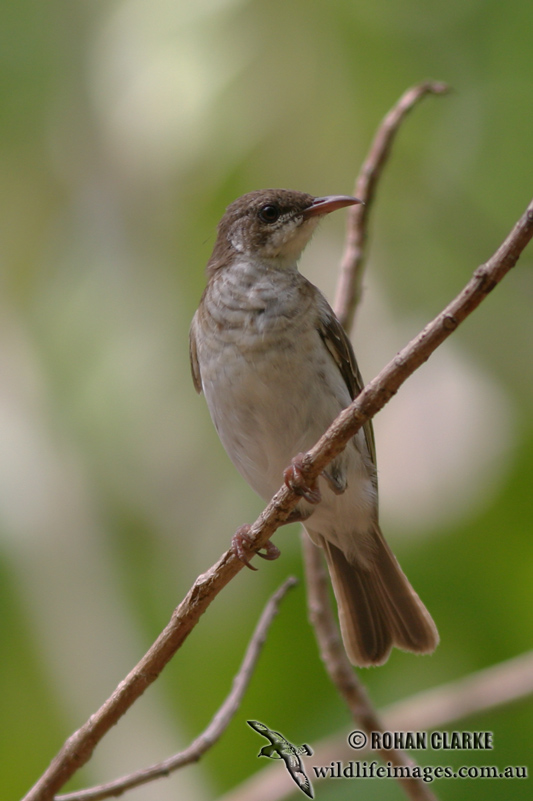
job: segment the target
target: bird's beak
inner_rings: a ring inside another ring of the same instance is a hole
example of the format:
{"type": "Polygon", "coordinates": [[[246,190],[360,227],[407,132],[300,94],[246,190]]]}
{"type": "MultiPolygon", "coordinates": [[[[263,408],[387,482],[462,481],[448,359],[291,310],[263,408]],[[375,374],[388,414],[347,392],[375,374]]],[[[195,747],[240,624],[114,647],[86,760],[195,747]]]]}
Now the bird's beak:
{"type": "Polygon", "coordinates": [[[315,198],[310,206],[304,210],[303,215],[304,220],[313,216],[324,215],[344,207],[351,205],[359,204],[364,202],[354,197],[339,195],[328,196],[315,198]]]}

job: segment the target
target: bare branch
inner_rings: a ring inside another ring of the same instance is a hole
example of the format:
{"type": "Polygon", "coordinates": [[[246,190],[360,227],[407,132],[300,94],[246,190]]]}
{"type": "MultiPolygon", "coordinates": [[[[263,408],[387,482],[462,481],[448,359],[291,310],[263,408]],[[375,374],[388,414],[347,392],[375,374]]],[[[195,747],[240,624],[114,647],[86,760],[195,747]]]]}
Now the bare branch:
{"type": "MultiPolygon", "coordinates": [[[[308,605],[311,622],[315,630],[323,662],[332,681],[339,691],[353,717],[368,736],[374,731],[383,731],[383,725],[372,705],[365,689],[349,661],[340,637],[329,598],[328,589],[329,582],[319,550],[304,532],[302,537],[308,593],[308,605]]],[[[398,777],[397,781],[402,787],[407,796],[414,801],[435,801],[436,797],[422,779],[398,777]]],[[[395,766],[415,766],[415,761],[402,750],[392,749],[378,752],[385,762],[390,762],[395,766]]]]}
{"type": "Polygon", "coordinates": [[[248,686],[264,644],[270,627],[279,610],[279,605],[289,590],[297,584],[297,579],[289,577],[272,596],[265,607],[247,648],[243,661],[237,674],[234,678],[231,691],[203,733],[199,735],[187,749],[161,762],[108,783],[76,792],[56,796],[56,801],[99,801],[106,798],[119,796],[127,790],[143,785],[158,778],[169,776],[173,771],[199,760],[204,753],[216,743],[228,726],[238,709],[248,686]]]}
{"type": "Polygon", "coordinates": [[[354,195],[365,203],[350,207],[348,212],[345,248],[340,267],[340,271],[334,306],[338,318],[347,332],[351,329],[354,313],[360,299],[368,224],[368,219],[380,176],[390,153],[393,142],[403,121],[411,109],[424,97],[429,94],[442,94],[448,91],[447,85],[439,82],[425,82],[408,89],[381,122],[355,184],[354,195]]]}
{"type": "MultiPolygon", "coordinates": [[[[334,311],[346,330],[350,329],[360,300],[370,213],[378,182],[391,150],[394,139],[409,111],[428,93],[440,94],[448,90],[445,84],[425,82],[406,91],[380,124],[356,182],[354,194],[364,203],[350,208],[348,218],[345,248],[340,267],[334,311]]],[[[331,681],[344,699],[353,717],[366,733],[381,730],[381,724],[364,687],[347,658],[339,633],[328,590],[328,581],[322,560],[318,551],[304,532],[302,539],[310,619],[314,628],[321,656],[331,681]]],[[[435,801],[435,796],[423,779],[405,779],[399,776],[398,781],[407,796],[415,801],[435,801]]],[[[415,765],[414,761],[403,751],[380,753],[384,761],[390,760],[394,765],[415,765]]]]}
{"type": "MultiPolygon", "coordinates": [[[[363,424],[381,410],[404,382],[479,304],[514,265],[533,234],[533,204],[531,204],[502,245],[487,263],[476,270],[472,279],[454,301],[399,353],[338,417],[305,458],[302,468],[305,480],[312,482],[341,451],[363,424]]],[[[46,771],[25,797],[24,801],[49,801],[74,773],[88,761],[99,741],[156,678],[185,640],[209,605],[232,578],[244,567],[230,548],[206,573],[199,576],[183,601],[174,611],[170,621],[150,649],[97,712],[67,740],[46,771]]],[[[283,486],[254,523],[249,532],[251,543],[257,548],[263,547],[280,525],[285,522],[300,498],[290,489],[283,486]]],[[[442,85],[427,84],[409,91],[415,93],[410,100],[408,92],[395,110],[400,120],[418,98],[418,93],[443,91],[442,85]]],[[[367,200],[371,200],[381,162],[377,159],[368,176],[367,200]]],[[[386,143],[381,149],[384,159],[399,123],[394,122],[393,110],[386,143]]]]}
{"type": "MultiPolygon", "coordinates": [[[[458,680],[412,696],[381,710],[379,714],[386,731],[425,731],[442,728],[446,724],[459,721],[470,715],[484,712],[501,705],[533,694],[533,650],[524,654],[458,680]]],[[[226,795],[218,801],[280,801],[293,795],[294,785],[276,765],[268,765],[226,795]]],[[[333,761],[354,759],[354,752],[348,744],[345,733],[321,741],[314,745],[313,764],[328,765],[333,761]]],[[[362,749],[356,752],[358,759],[368,755],[368,750],[362,749]]],[[[315,775],[313,781],[321,781],[315,775]]]]}

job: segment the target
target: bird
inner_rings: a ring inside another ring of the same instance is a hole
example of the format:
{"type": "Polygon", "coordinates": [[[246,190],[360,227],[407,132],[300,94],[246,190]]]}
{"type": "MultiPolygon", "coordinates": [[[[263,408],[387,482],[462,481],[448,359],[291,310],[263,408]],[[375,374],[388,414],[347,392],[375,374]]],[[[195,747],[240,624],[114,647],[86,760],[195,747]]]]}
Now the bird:
{"type": "MultiPolygon", "coordinates": [[[[322,292],[301,274],[297,264],[319,221],[333,211],[362,202],[345,194],[320,197],[283,188],[250,191],[230,204],[221,219],[214,248],[206,267],[207,283],[190,328],[189,345],[193,384],[198,393],[203,392],[215,427],[225,450],[241,475],[264,501],[269,501],[284,480],[300,497],[287,522],[301,521],[313,543],[323,549],[337,604],[341,633],[347,656],[354,666],[367,667],[385,663],[393,646],[419,654],[432,653],[440,638],[431,616],[411,585],[381,532],[378,517],[378,494],[375,443],[371,422],[366,423],[312,485],[305,481],[301,460],[339,414],[364,387],[351,342],[322,292]]],[[[241,526],[232,539],[234,553],[250,568],[249,526],[241,526]]],[[[276,546],[271,541],[259,555],[270,560],[280,555],[276,546]]]]}
{"type": "Polygon", "coordinates": [[[249,726],[270,741],[271,745],[262,747],[257,757],[263,756],[273,759],[283,759],[288,772],[299,788],[310,798],[314,798],[313,788],[309,779],[304,770],[301,758],[301,755],[312,755],[313,751],[309,745],[295,746],[288,741],[283,735],[270,729],[264,724],[258,721],[248,720],[247,722],[249,726]]]}

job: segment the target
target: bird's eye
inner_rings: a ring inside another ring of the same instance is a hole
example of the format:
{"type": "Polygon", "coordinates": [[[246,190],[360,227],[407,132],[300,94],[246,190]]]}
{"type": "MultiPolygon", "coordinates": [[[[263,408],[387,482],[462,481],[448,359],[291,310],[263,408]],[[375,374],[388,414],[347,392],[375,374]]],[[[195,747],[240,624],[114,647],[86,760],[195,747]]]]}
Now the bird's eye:
{"type": "Polygon", "coordinates": [[[279,219],[280,213],[279,209],[276,205],[270,204],[262,206],[258,213],[259,218],[264,222],[268,224],[274,223],[279,219]]]}

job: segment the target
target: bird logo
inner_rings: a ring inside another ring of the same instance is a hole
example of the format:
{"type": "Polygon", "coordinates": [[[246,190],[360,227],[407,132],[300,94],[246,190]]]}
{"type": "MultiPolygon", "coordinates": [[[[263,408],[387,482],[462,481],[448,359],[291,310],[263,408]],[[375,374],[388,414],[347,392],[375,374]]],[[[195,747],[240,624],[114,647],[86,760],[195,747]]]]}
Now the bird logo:
{"type": "Polygon", "coordinates": [[[283,735],[270,729],[264,724],[258,721],[248,720],[248,725],[269,741],[270,745],[263,746],[259,752],[258,757],[264,756],[273,759],[283,759],[288,772],[301,791],[305,793],[309,798],[314,798],[313,788],[309,779],[304,770],[301,758],[301,754],[311,756],[313,752],[309,745],[305,744],[298,747],[289,742],[283,735]]]}

